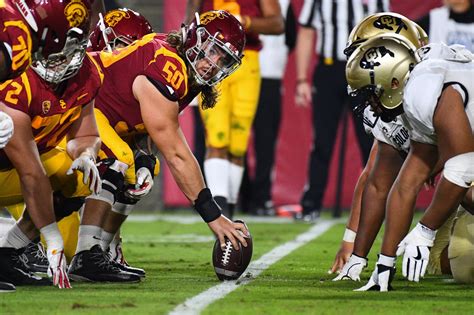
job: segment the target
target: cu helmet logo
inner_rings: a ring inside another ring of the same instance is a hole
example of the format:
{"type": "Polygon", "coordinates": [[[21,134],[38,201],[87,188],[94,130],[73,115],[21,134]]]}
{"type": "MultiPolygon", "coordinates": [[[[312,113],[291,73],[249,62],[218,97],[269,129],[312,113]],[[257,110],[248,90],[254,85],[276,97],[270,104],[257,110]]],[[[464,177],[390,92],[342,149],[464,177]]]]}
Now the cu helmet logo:
{"type": "Polygon", "coordinates": [[[64,10],[64,13],[69,23],[70,28],[71,27],[77,27],[84,23],[87,19],[89,14],[87,8],[81,0],[73,0],[68,4],[67,4],[64,10]]]}
{"type": "Polygon", "coordinates": [[[403,29],[408,30],[407,26],[400,18],[388,15],[382,15],[374,21],[373,25],[377,28],[382,30],[385,29],[391,31],[393,31],[398,34],[403,29]]]}
{"type": "Polygon", "coordinates": [[[224,17],[223,13],[213,11],[215,12],[207,12],[200,15],[200,22],[202,25],[206,25],[217,18],[222,19],[224,19],[224,17]]]}
{"type": "Polygon", "coordinates": [[[130,17],[129,13],[124,11],[118,10],[114,10],[107,14],[104,18],[106,24],[111,27],[115,27],[122,19],[129,19],[130,17]]]}
{"type": "Polygon", "coordinates": [[[362,58],[360,62],[360,67],[364,69],[373,69],[381,65],[378,59],[384,58],[387,54],[388,55],[393,58],[395,57],[395,54],[384,46],[379,46],[377,47],[373,47],[367,50],[362,58]]]}

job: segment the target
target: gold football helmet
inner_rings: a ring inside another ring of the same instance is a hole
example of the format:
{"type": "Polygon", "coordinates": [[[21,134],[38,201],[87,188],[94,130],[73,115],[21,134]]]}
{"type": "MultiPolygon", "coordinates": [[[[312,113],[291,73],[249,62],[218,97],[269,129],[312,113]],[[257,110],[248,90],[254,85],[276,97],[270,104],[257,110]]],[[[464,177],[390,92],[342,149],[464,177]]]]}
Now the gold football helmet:
{"type": "Polygon", "coordinates": [[[346,77],[348,84],[348,92],[355,102],[354,111],[357,115],[362,115],[366,106],[370,105],[377,116],[386,122],[392,121],[395,117],[403,112],[403,91],[407,81],[410,72],[419,60],[416,54],[416,47],[403,36],[393,33],[386,33],[377,35],[365,41],[353,52],[348,61],[346,67],[346,77]]]}
{"type": "Polygon", "coordinates": [[[421,45],[422,46],[426,45],[429,43],[429,39],[428,35],[424,29],[418,24],[416,22],[412,21],[412,22],[416,28],[418,32],[419,37],[419,41],[421,45]]]}
{"type": "Polygon", "coordinates": [[[344,54],[349,57],[361,43],[376,35],[391,33],[398,34],[404,37],[417,48],[421,48],[422,44],[420,41],[420,34],[415,23],[410,20],[403,15],[391,12],[383,12],[374,14],[368,16],[355,26],[350,33],[344,54]]]}

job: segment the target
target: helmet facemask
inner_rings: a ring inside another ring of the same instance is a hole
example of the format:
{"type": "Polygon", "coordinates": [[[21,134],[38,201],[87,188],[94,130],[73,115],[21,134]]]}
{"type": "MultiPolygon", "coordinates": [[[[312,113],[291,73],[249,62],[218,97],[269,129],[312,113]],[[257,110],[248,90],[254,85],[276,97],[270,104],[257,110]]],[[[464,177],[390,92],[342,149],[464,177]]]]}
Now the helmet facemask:
{"type": "Polygon", "coordinates": [[[230,43],[225,43],[217,38],[222,35],[218,33],[211,35],[205,27],[198,27],[196,31],[196,44],[188,49],[185,53],[187,59],[195,73],[197,81],[202,85],[207,85],[212,86],[218,83],[231,74],[240,66],[241,60],[237,48],[233,47],[230,43]]]}
{"type": "Polygon", "coordinates": [[[85,49],[87,44],[87,40],[85,40],[84,32],[78,28],[73,28],[68,31],[64,47],[61,52],[49,54],[47,57],[42,56],[41,51],[36,52],[33,57],[32,67],[41,78],[50,83],[57,84],[76,75],[82,65],[85,54],[85,49]]]}

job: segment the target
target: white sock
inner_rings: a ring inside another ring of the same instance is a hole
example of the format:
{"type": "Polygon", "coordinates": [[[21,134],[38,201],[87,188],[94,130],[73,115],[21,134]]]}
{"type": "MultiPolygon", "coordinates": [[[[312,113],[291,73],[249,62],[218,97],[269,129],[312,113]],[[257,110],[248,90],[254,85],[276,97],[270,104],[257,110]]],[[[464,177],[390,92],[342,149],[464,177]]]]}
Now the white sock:
{"type": "Polygon", "coordinates": [[[230,204],[234,204],[234,206],[237,202],[240,188],[244,171],[243,167],[233,163],[230,163],[229,182],[229,194],[228,203],[230,204]]]}
{"type": "Polygon", "coordinates": [[[204,168],[207,185],[211,192],[214,197],[219,196],[223,197],[227,199],[229,198],[229,180],[228,180],[230,172],[230,162],[225,159],[216,158],[212,158],[204,161],[204,168]]]}
{"type": "Polygon", "coordinates": [[[21,230],[16,223],[7,233],[3,239],[1,240],[0,247],[12,247],[16,249],[22,248],[29,244],[30,240],[21,230]]]}
{"type": "Polygon", "coordinates": [[[80,252],[85,250],[89,250],[96,245],[100,245],[102,233],[102,228],[97,226],[91,225],[79,225],[78,240],[76,251],[76,254],[80,252]]]}
{"type": "Polygon", "coordinates": [[[55,249],[64,249],[64,245],[62,237],[58,228],[57,222],[54,222],[40,229],[41,234],[43,235],[46,242],[46,246],[49,252],[55,249]]]}
{"type": "Polygon", "coordinates": [[[115,237],[115,233],[110,233],[104,230],[103,229],[101,238],[102,238],[100,243],[103,251],[107,250],[115,237]]]}
{"type": "Polygon", "coordinates": [[[14,219],[10,218],[0,218],[0,238],[1,238],[7,235],[10,229],[14,226],[16,222],[14,219]]]}

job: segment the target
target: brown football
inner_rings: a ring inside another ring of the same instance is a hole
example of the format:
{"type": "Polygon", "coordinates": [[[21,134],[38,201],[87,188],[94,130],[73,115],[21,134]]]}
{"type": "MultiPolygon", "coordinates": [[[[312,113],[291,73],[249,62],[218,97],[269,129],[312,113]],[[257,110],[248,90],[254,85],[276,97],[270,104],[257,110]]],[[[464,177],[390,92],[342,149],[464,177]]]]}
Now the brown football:
{"type": "MultiPolygon", "coordinates": [[[[219,240],[217,239],[214,245],[212,258],[215,272],[220,281],[229,280],[236,280],[244,273],[250,262],[252,257],[253,247],[252,237],[250,235],[249,237],[245,237],[248,245],[245,247],[239,242],[239,250],[236,250],[230,241],[226,237],[226,245],[223,250],[220,246],[219,240]]],[[[234,222],[244,223],[241,219],[234,222]]]]}

